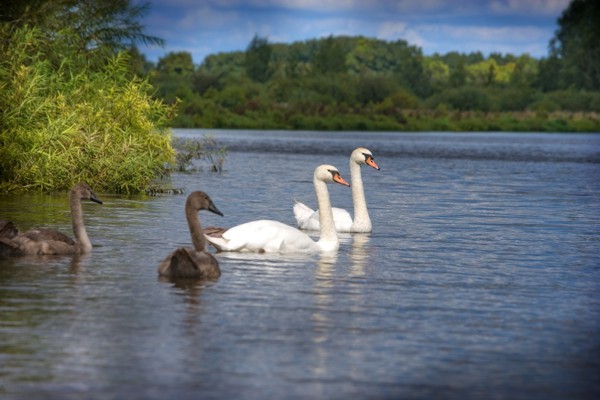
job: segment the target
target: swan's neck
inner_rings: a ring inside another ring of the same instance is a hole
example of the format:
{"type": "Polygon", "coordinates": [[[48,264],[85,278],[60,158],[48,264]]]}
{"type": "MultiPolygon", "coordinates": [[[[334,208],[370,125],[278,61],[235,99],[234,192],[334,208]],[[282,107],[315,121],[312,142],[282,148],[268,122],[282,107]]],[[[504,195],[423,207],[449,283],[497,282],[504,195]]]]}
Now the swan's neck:
{"type": "Polygon", "coordinates": [[[72,222],[72,226],[76,242],[78,246],[81,253],[90,253],[92,249],[92,245],[86,231],[84,224],[82,207],[80,197],[77,192],[72,192],[70,195],[70,205],[72,222]]]}
{"type": "Polygon", "coordinates": [[[319,211],[320,233],[320,238],[318,243],[322,250],[329,251],[336,251],[339,247],[339,241],[334,222],[330,199],[326,183],[316,178],[314,180],[315,193],[316,192],[319,211]]]}
{"type": "Polygon", "coordinates": [[[371,221],[368,213],[364,189],[362,179],[361,170],[361,166],[352,160],[350,160],[351,185],[354,211],[353,231],[371,232],[372,227],[371,221]]]}
{"type": "Polygon", "coordinates": [[[201,252],[205,250],[206,242],[202,230],[198,213],[191,205],[186,203],[185,212],[188,225],[194,249],[201,252]]]}

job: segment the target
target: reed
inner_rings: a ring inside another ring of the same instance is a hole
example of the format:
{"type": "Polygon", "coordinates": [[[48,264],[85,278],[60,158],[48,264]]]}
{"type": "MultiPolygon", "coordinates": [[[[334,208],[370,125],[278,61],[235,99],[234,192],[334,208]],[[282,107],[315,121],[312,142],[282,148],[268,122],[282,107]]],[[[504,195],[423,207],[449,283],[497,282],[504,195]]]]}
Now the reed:
{"type": "Polygon", "coordinates": [[[203,167],[194,161],[208,164],[210,171],[217,172],[222,172],[224,162],[227,152],[227,148],[219,146],[213,135],[203,135],[202,139],[178,138],[174,138],[172,143],[176,151],[176,160],[175,169],[180,172],[190,171],[197,171],[203,167]]]}

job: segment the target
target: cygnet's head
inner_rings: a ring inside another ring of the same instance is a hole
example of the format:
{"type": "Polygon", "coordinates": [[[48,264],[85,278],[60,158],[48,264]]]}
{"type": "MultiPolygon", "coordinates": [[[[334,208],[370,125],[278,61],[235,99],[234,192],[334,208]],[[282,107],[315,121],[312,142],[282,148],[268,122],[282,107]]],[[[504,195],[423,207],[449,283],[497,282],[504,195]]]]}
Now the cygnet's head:
{"type": "Polygon", "coordinates": [[[71,191],[72,195],[77,197],[82,200],[90,200],[99,204],[104,204],[101,200],[97,198],[90,186],[85,182],[80,182],[74,186],[71,191]]]}
{"type": "Polygon", "coordinates": [[[214,203],[211,199],[205,192],[199,191],[195,191],[190,194],[185,202],[189,205],[196,211],[203,210],[207,210],[212,212],[223,217],[223,213],[216,207],[214,203]]]}

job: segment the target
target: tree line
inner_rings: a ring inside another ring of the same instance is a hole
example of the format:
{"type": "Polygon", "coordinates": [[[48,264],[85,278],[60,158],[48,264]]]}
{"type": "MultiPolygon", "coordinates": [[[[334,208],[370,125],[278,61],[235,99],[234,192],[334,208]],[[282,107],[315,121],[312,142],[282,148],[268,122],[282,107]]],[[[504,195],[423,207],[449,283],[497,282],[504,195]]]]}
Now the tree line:
{"type": "Polygon", "coordinates": [[[168,53],[155,64],[148,63],[138,51],[138,73],[148,77],[157,90],[156,95],[167,104],[181,103],[173,125],[181,127],[222,128],[368,130],[470,130],[551,131],[600,131],[600,93],[600,5],[594,0],[573,0],[558,20],[558,29],[550,42],[548,57],[537,59],[527,54],[516,55],[495,53],[485,56],[480,52],[466,54],[455,52],[425,56],[422,49],[403,40],[387,41],[364,37],[333,36],[288,44],[270,43],[267,37],[254,36],[246,50],[209,55],[197,66],[188,52],[168,53]]]}

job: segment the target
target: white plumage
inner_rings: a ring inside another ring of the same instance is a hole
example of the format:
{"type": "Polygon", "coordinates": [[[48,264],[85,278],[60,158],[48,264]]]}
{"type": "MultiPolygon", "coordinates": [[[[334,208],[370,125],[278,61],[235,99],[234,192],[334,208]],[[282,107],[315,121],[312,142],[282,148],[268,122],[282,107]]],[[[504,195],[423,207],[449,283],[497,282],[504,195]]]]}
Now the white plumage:
{"type": "MultiPolygon", "coordinates": [[[[303,203],[298,201],[295,202],[293,209],[294,215],[298,226],[300,229],[317,231],[320,229],[319,216],[319,210],[314,210],[303,203]]],[[[332,210],[335,227],[338,232],[351,232],[351,228],[353,223],[352,217],[348,211],[341,208],[333,207],[332,210]]]]}
{"type": "MultiPolygon", "coordinates": [[[[338,232],[372,232],[372,224],[368,213],[364,189],[362,181],[361,170],[361,165],[367,165],[378,170],[380,169],[374,160],[371,151],[363,147],[359,147],[352,152],[349,160],[352,189],[352,194],[354,210],[354,221],[351,215],[347,210],[333,207],[332,211],[335,227],[338,232]]],[[[293,209],[294,215],[297,222],[297,226],[301,229],[308,230],[319,230],[320,226],[319,218],[319,210],[314,210],[300,202],[295,202],[293,209]]]]}
{"type": "Polygon", "coordinates": [[[242,224],[226,230],[221,237],[204,236],[219,251],[250,252],[308,253],[312,253],[324,251],[336,251],[339,247],[339,240],[334,226],[329,195],[326,183],[336,182],[348,186],[350,185],[340,176],[338,169],[330,165],[321,165],[315,169],[313,180],[318,202],[323,211],[320,222],[320,239],[315,241],[305,233],[293,227],[274,220],[258,220],[242,224]]]}

